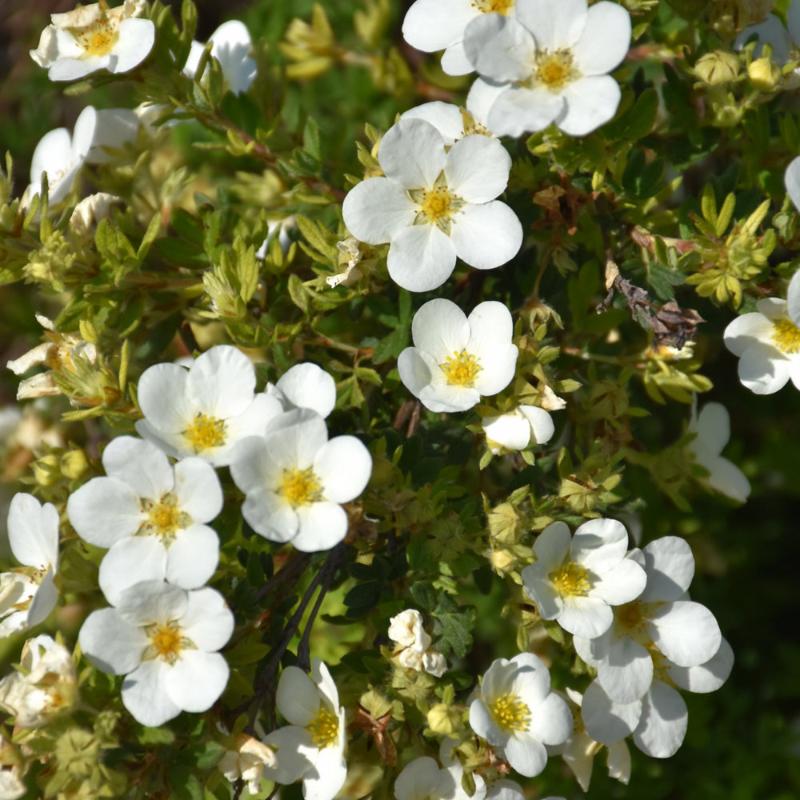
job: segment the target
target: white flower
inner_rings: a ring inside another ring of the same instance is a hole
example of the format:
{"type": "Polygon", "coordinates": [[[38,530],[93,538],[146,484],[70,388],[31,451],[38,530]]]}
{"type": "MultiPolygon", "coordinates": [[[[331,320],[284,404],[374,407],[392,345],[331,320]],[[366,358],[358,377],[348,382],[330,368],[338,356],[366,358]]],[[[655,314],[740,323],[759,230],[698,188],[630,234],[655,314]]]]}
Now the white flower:
{"type": "Polygon", "coordinates": [[[701,480],[717,491],[740,503],[745,502],[750,494],[750,483],[742,471],[733,463],[720,455],[730,439],[730,418],[726,409],[720,403],[707,403],[697,416],[696,408],[693,412],[689,430],[697,435],[689,445],[695,461],[710,473],[701,480]]]}
{"type": "Polygon", "coordinates": [[[607,632],[613,621],[612,607],[628,603],[640,595],[645,588],[646,576],[642,567],[627,557],[628,533],[620,521],[609,519],[595,519],[581,525],[571,538],[568,526],[562,522],[553,522],[537,537],[533,549],[537,560],[521,572],[525,591],[535,602],[543,619],[555,619],[562,628],[575,635],[592,638],[607,632]]]}
{"type": "Polygon", "coordinates": [[[511,158],[498,140],[479,135],[465,136],[448,149],[445,139],[433,125],[421,119],[406,119],[399,122],[388,131],[381,142],[377,157],[386,176],[367,179],[353,188],[344,200],[343,213],[346,226],[356,238],[371,245],[390,243],[387,262],[390,277],[403,288],[416,292],[429,291],[442,285],[452,274],[457,257],[479,270],[495,269],[516,256],[522,244],[522,227],[514,212],[497,198],[507,187],[511,158]]]}
{"type": "Polygon", "coordinates": [[[712,658],[702,664],[687,668],[678,667],[662,656],[658,657],[653,683],[641,699],[628,703],[620,703],[611,699],[597,680],[590,684],[583,698],[582,716],[587,731],[593,738],[613,746],[628,735],[633,734],[633,741],[642,752],[654,758],[668,758],[675,754],[682,744],[688,725],[688,712],[685,702],[677,689],[698,693],[714,692],[725,683],[732,669],[734,658],[733,652],[726,639],[721,639],[719,648],[712,658]]]}
{"type": "Polygon", "coordinates": [[[111,194],[101,192],[90,195],[79,202],[75,207],[69,221],[69,225],[76,234],[83,236],[92,232],[98,222],[106,218],[110,215],[112,207],[123,203],[122,198],[111,194]]]}
{"type": "MultiPolygon", "coordinates": [[[[800,211],[800,155],[791,161],[785,172],[784,181],[790,199],[797,210],[800,211]]],[[[800,0],[798,0],[797,6],[800,8],[800,0]]]]}
{"type": "Polygon", "coordinates": [[[57,604],[58,591],[53,580],[58,568],[59,516],[55,507],[49,503],[43,505],[30,494],[18,493],[10,501],[7,523],[9,543],[13,556],[24,568],[0,574],[0,639],[39,624],[47,618],[57,604]]]}
{"type": "Polygon", "coordinates": [[[394,783],[394,797],[398,800],[429,800],[433,798],[440,800],[483,800],[486,796],[486,784],[479,775],[473,774],[475,790],[471,796],[465,791],[461,783],[463,768],[456,760],[443,768],[431,757],[419,757],[408,763],[399,774],[394,783]]]}
{"type": "Polygon", "coordinates": [[[614,701],[624,704],[639,700],[651,686],[657,662],[663,657],[680,668],[696,667],[706,663],[718,652],[722,638],[719,627],[712,613],[704,606],[688,599],[687,591],[694,574],[694,557],[686,540],[668,535],[651,542],[642,551],[636,550],[628,558],[642,565],[647,573],[647,585],[643,593],[634,601],[614,609],[614,623],[604,635],[591,639],[575,635],[573,642],[578,655],[586,662],[597,668],[598,683],[614,701]]]}
{"type": "Polygon", "coordinates": [[[533,777],[541,773],[547,763],[547,751],[544,745],[557,745],[566,741],[572,730],[572,716],[565,701],[550,689],[550,675],[545,665],[534,655],[525,652],[510,660],[498,659],[494,661],[483,677],[479,691],[470,704],[469,719],[473,731],[488,742],[519,773],[527,777],[533,777]]]}
{"type": "MultiPolygon", "coordinates": [[[[252,84],[257,74],[257,65],[251,55],[252,49],[252,42],[250,34],[245,24],[238,20],[229,20],[216,29],[209,38],[211,45],[211,55],[218,61],[225,80],[231,92],[238,94],[246,92],[252,84]]],[[[194,78],[205,46],[194,40],[183,72],[187,77],[194,78]]]]}
{"type": "Polygon", "coordinates": [[[17,800],[29,793],[22,774],[23,762],[21,756],[6,738],[0,733],[0,800],[17,800]]]}
{"type": "Polygon", "coordinates": [[[121,6],[109,9],[105,0],[101,2],[79,7],[69,12],[51,15],[51,23],[42,33],[37,49],[30,52],[31,57],[40,66],[48,69],[48,77],[54,81],[70,81],[82,78],[98,70],[105,69],[112,73],[125,73],[138,65],[150,54],[155,38],[155,27],[152,21],[136,18],[145,8],[144,0],[126,0],[121,6]]]}
{"type": "Polygon", "coordinates": [[[315,364],[308,362],[303,362],[293,366],[282,375],[275,384],[268,384],[265,394],[279,401],[284,412],[304,409],[313,411],[323,418],[327,418],[334,408],[336,401],[336,385],[331,375],[315,364]]]}
{"type": "Polygon", "coordinates": [[[423,618],[419,611],[412,609],[408,609],[391,618],[388,633],[389,638],[397,644],[394,654],[402,667],[419,671],[424,671],[437,677],[441,677],[447,670],[447,664],[444,656],[431,648],[431,636],[423,629],[423,618]]]}
{"type": "Polygon", "coordinates": [[[228,642],[234,627],[233,615],[218,592],[209,587],[188,591],[159,580],[146,580],[134,584],[121,593],[115,606],[92,612],[82,626],[79,636],[81,649],[95,666],[108,673],[126,676],[122,685],[122,702],[137,721],[146,726],[158,726],[175,717],[182,711],[205,712],[219,698],[228,681],[229,669],[224,657],[216,652],[228,642]]]}
{"type": "Polygon", "coordinates": [[[495,97],[494,90],[482,81],[476,81],[468,95],[465,108],[440,101],[432,101],[409,109],[401,115],[400,120],[421,119],[431,124],[439,131],[447,146],[451,146],[457,141],[469,135],[482,135],[490,137],[493,135],[488,126],[487,116],[495,97]]]}
{"type": "Polygon", "coordinates": [[[254,795],[260,791],[262,779],[265,775],[265,768],[274,768],[277,764],[274,750],[257,739],[241,733],[236,742],[236,749],[227,751],[219,764],[219,768],[228,781],[232,783],[242,780],[246,782],[250,793],[254,795]]]}
{"type": "Polygon", "coordinates": [[[403,385],[430,410],[437,412],[456,412],[468,410],[478,403],[481,397],[495,395],[504,389],[514,378],[518,348],[512,343],[513,323],[509,310],[501,302],[489,301],[478,304],[468,318],[451,300],[435,299],[424,304],[416,313],[412,322],[413,347],[406,348],[398,357],[398,369],[403,385]]]}
{"type": "Polygon", "coordinates": [[[340,436],[329,440],[325,421],[314,412],[299,412],[299,421],[273,430],[263,437],[249,437],[241,442],[234,454],[231,471],[235,484],[247,495],[242,508],[243,516],[254,530],[269,540],[282,543],[289,542],[298,550],[312,552],[329,549],[344,539],[348,529],[348,517],[341,504],[354,500],[366,487],[372,471],[372,459],[366,447],[354,436],[340,436]]]}
{"type": "Polygon", "coordinates": [[[170,363],[159,364],[146,369],[138,383],[138,400],[145,418],[135,424],[139,434],[155,443],[168,454],[176,457],[198,455],[217,467],[230,464],[235,445],[245,437],[263,434],[271,420],[283,411],[277,400],[255,392],[256,377],[252,362],[242,353],[232,346],[220,345],[211,348],[196,359],[190,368],[170,363]]]}
{"type": "Polygon", "coordinates": [[[164,452],[150,442],[126,436],[113,439],[104,450],[102,458],[107,477],[93,478],[69,496],[67,511],[71,524],[83,539],[97,547],[110,548],[100,566],[99,583],[109,602],[115,605],[121,592],[119,576],[125,574],[128,585],[143,578],[134,577],[150,570],[181,588],[192,589],[204,585],[213,574],[218,562],[219,542],[216,532],[206,524],[220,513],[223,503],[222,489],[213,467],[200,458],[188,457],[171,466],[164,452]]]}
{"type": "Polygon", "coordinates": [[[463,42],[465,30],[471,22],[485,14],[514,15],[515,0],[416,0],[409,9],[404,19],[402,29],[405,40],[413,47],[424,52],[445,51],[442,58],[442,67],[445,72],[452,75],[461,75],[470,73],[474,68],[464,50],[463,42]]]}
{"type": "Polygon", "coordinates": [[[45,724],[57,714],[71,707],[77,691],[77,676],[71,653],[47,635],[41,635],[28,640],[23,647],[20,662],[20,668],[0,680],[0,703],[14,718],[14,726],[24,728],[38,727],[45,724]]]}
{"type": "Polygon", "coordinates": [[[522,404],[513,410],[504,414],[484,417],[482,423],[488,446],[493,453],[499,453],[503,450],[524,450],[530,446],[544,444],[552,438],[555,429],[551,415],[543,409],[532,405],[522,404]]]}
{"type": "Polygon", "coordinates": [[[484,91],[494,88],[495,98],[488,112],[488,127],[497,135],[517,136],[541,130],[553,123],[570,136],[584,136],[609,121],[615,115],[621,96],[619,86],[609,73],[621,63],[628,51],[631,35],[630,15],[621,5],[604,0],[587,8],[587,0],[517,0],[515,16],[486,15],[472,22],[465,33],[464,46],[468,57],[487,86],[484,91]]]}
{"type": "Polygon", "coordinates": [[[800,0],[792,0],[786,13],[787,25],[783,23],[779,17],[772,13],[768,14],[764,20],[756,24],[747,27],[736,37],[735,48],[740,49],[755,36],[758,44],[753,53],[759,55],[762,51],[764,45],[769,45],[772,52],[772,60],[782,66],[789,61],[792,53],[800,43],[800,0]]]}
{"type": "Polygon", "coordinates": [[[761,299],[757,304],[758,311],[741,315],[727,326],[724,333],[725,346],[739,358],[738,373],[741,383],[753,392],[762,395],[772,394],[783,388],[790,380],[800,390],[800,270],[793,277],[789,286],[786,301],[775,298],[761,299]]]}
{"type": "Polygon", "coordinates": [[[283,670],[279,681],[276,696],[277,709],[290,724],[270,733],[265,739],[265,743],[276,750],[277,764],[275,769],[266,768],[265,773],[268,778],[280,784],[290,784],[302,779],[304,800],[333,800],[345,782],[347,769],[344,753],[346,743],[345,712],[340,705],[337,688],[325,664],[315,658],[312,663],[311,678],[302,670],[292,665],[283,670]]]}

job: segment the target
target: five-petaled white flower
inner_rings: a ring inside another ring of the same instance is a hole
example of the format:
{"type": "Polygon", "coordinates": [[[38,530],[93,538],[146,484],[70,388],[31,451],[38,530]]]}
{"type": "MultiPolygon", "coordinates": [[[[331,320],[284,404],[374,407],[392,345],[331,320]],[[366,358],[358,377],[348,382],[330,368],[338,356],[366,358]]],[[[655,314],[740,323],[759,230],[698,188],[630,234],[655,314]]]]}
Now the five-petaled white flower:
{"type": "Polygon", "coordinates": [[[466,28],[475,20],[486,14],[514,15],[515,0],[416,0],[409,9],[404,19],[402,29],[405,40],[413,47],[424,52],[434,52],[443,50],[442,67],[445,72],[452,75],[464,75],[473,71],[474,66],[467,57],[463,42],[466,28]]]}
{"type": "Polygon", "coordinates": [[[231,465],[231,473],[235,483],[247,495],[242,508],[243,516],[255,531],[271,541],[284,543],[289,541],[298,551],[313,552],[329,549],[344,539],[348,529],[348,517],[341,504],[354,500],[366,487],[372,471],[372,459],[365,445],[353,436],[339,436],[329,440],[325,421],[313,411],[300,411],[296,420],[290,424],[278,426],[265,436],[248,437],[237,446],[231,465]]]}
{"type": "Polygon", "coordinates": [[[228,641],[234,628],[234,617],[219,592],[208,587],[188,591],[160,580],[145,580],[129,586],[119,596],[115,606],[92,612],[82,626],[79,636],[81,649],[95,666],[108,673],[126,676],[122,685],[122,701],[129,712],[144,726],[158,726],[175,717],[182,711],[205,712],[219,698],[228,681],[229,668],[223,656],[218,652],[228,641]]]}
{"type": "Polygon", "coordinates": [[[280,784],[290,784],[302,779],[304,800],[333,800],[346,780],[347,768],[344,754],[346,742],[345,713],[339,702],[338,691],[326,665],[317,659],[313,659],[310,677],[298,667],[288,666],[281,674],[276,695],[277,709],[290,724],[271,732],[265,739],[265,743],[276,751],[277,765],[275,769],[265,768],[265,776],[280,784]]]}
{"type": "Polygon", "coordinates": [[[29,493],[16,493],[10,502],[7,523],[9,544],[13,555],[22,567],[10,572],[0,573],[0,639],[39,624],[47,618],[56,605],[58,593],[54,580],[58,567],[59,516],[55,507],[49,503],[42,504],[29,493]]]}
{"type": "Polygon", "coordinates": [[[67,13],[51,14],[51,23],[42,33],[37,49],[30,52],[31,57],[40,66],[48,69],[48,77],[54,81],[70,81],[82,78],[98,70],[105,69],[112,73],[124,73],[139,65],[149,55],[155,40],[155,25],[151,20],[137,18],[145,9],[145,0],[125,0],[121,6],[109,9],[106,0],[78,7],[67,13]]]}
{"type": "Polygon", "coordinates": [[[766,298],[757,302],[757,311],[741,315],[727,326],[724,333],[725,346],[734,354],[739,357],[738,374],[742,384],[756,394],[764,395],[773,394],[781,389],[791,380],[795,387],[800,389],[800,270],[792,277],[785,301],[777,298],[766,298]]]}
{"type": "Polygon", "coordinates": [[[291,367],[277,380],[276,384],[268,384],[266,394],[280,402],[282,409],[286,412],[305,409],[313,411],[324,419],[330,415],[336,403],[336,385],[331,375],[315,364],[308,362],[302,362],[291,367]]]}
{"type": "Polygon", "coordinates": [[[633,601],[645,588],[646,576],[642,567],[627,557],[628,534],[622,523],[612,519],[595,519],[582,524],[571,538],[568,526],[562,522],[554,522],[541,533],[534,543],[535,562],[523,569],[522,576],[525,591],[536,603],[542,618],[556,620],[562,628],[575,635],[592,638],[607,632],[613,621],[612,607],[633,601]]]}
{"type": "Polygon", "coordinates": [[[612,700],[597,680],[590,684],[583,698],[582,716],[588,735],[613,747],[626,736],[632,734],[634,743],[644,753],[655,758],[668,758],[675,754],[682,744],[688,725],[688,711],[684,700],[677,690],[681,689],[695,693],[708,693],[718,690],[728,678],[733,666],[734,654],[727,641],[723,638],[715,655],[705,663],[687,668],[678,667],[662,654],[658,656],[652,685],[640,699],[626,704],[612,700]]]}
{"type": "Polygon", "coordinates": [[[396,778],[394,785],[394,796],[396,800],[429,800],[433,798],[440,800],[484,800],[487,794],[486,785],[480,775],[473,774],[475,789],[471,795],[467,793],[461,783],[463,768],[457,760],[441,768],[436,760],[430,757],[419,757],[408,763],[396,778]]]}
{"type": "MultiPolygon", "coordinates": [[[[211,56],[218,61],[224,78],[231,92],[238,94],[246,92],[255,80],[257,69],[256,63],[251,54],[253,48],[251,36],[245,24],[238,20],[229,20],[216,29],[209,38],[211,56]]],[[[194,78],[205,46],[194,40],[191,45],[190,53],[183,71],[189,78],[194,78]]]]}
{"type": "Polygon", "coordinates": [[[424,304],[416,313],[412,322],[413,347],[406,348],[398,357],[398,369],[403,385],[430,410],[436,412],[458,412],[468,410],[477,404],[482,396],[495,395],[504,389],[514,378],[518,349],[512,342],[513,321],[507,306],[495,301],[487,301],[477,305],[468,318],[451,300],[435,299],[424,304]]]}
{"type": "Polygon", "coordinates": [[[482,425],[489,449],[494,453],[501,453],[504,449],[509,451],[526,450],[529,446],[545,444],[552,438],[555,428],[551,415],[544,409],[534,405],[522,404],[511,411],[503,414],[487,416],[482,419],[482,425]]]}
{"type": "Polygon", "coordinates": [[[545,745],[558,745],[566,741],[572,730],[573,722],[571,713],[565,701],[550,689],[550,676],[547,668],[539,658],[529,653],[523,653],[510,660],[498,659],[493,662],[483,677],[480,688],[469,707],[469,721],[474,732],[486,740],[519,773],[527,777],[533,777],[541,773],[547,763],[547,751],[545,745]]]}
{"type": "Polygon", "coordinates": [[[730,417],[725,407],[718,403],[707,403],[698,414],[694,409],[689,429],[697,436],[688,446],[697,463],[709,473],[700,480],[722,494],[740,503],[745,502],[749,496],[751,488],[748,480],[742,471],[732,462],[720,455],[730,439],[730,417]]]}
{"type": "Polygon", "coordinates": [[[486,270],[502,266],[516,255],[522,244],[522,227],[515,213],[505,204],[495,199],[506,189],[511,163],[510,156],[498,140],[481,135],[467,135],[448,148],[445,138],[433,125],[421,119],[400,120],[381,140],[378,157],[386,177],[368,178],[353,188],[344,200],[343,213],[345,223],[355,238],[373,245],[389,243],[388,262],[389,275],[399,286],[414,292],[429,291],[442,285],[452,274],[458,257],[475,268],[486,270]]]}
{"type": "Polygon", "coordinates": [[[99,583],[109,602],[115,605],[121,592],[120,576],[124,575],[129,584],[153,574],[166,577],[169,582],[186,589],[198,588],[209,580],[217,566],[219,551],[218,535],[207,524],[219,514],[223,504],[222,489],[213,467],[198,457],[185,458],[172,466],[163,452],[151,442],[124,436],[115,439],[105,448],[102,458],[107,477],[96,477],[84,484],[69,497],[67,511],[71,524],[84,540],[99,547],[110,548],[100,566],[99,583]]]}
{"type": "Polygon", "coordinates": [[[245,437],[264,434],[271,419],[283,411],[277,400],[255,392],[256,378],[252,362],[242,353],[232,346],[220,345],[211,348],[197,358],[189,368],[173,363],[157,364],[145,370],[138,383],[138,400],[145,418],[136,423],[137,432],[143,437],[152,441],[168,454],[177,457],[197,455],[218,467],[230,464],[235,445],[245,437]]]}
{"type": "Polygon", "coordinates": [[[496,97],[488,113],[488,126],[497,135],[515,136],[542,130],[553,123],[570,136],[584,136],[607,122],[615,115],[621,96],[619,86],[609,73],[621,63],[629,49],[631,34],[630,16],[623,6],[603,0],[587,8],[587,0],[517,0],[514,16],[486,15],[470,24],[465,34],[464,45],[467,55],[484,82],[494,88],[496,97]]]}
{"type": "Polygon", "coordinates": [[[695,667],[706,663],[718,653],[722,638],[716,619],[706,607],[688,599],[687,591],[694,574],[694,560],[691,549],[686,541],[678,537],[668,536],[651,541],[644,549],[632,551],[628,558],[642,566],[647,574],[647,584],[643,593],[634,601],[615,608],[613,625],[603,634],[595,638],[575,636],[573,642],[578,655],[586,662],[596,667],[600,686],[614,701],[624,704],[639,700],[652,685],[656,669],[662,657],[681,669],[695,667]]]}

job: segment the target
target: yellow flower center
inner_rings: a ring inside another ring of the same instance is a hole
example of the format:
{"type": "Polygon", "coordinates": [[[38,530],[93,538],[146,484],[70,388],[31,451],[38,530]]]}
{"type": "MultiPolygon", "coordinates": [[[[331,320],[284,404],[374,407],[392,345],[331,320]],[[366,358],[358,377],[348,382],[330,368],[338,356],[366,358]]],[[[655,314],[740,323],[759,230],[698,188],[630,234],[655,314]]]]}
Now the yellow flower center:
{"type": "Polygon", "coordinates": [[[195,417],[189,426],[183,433],[193,450],[198,453],[213,448],[221,446],[226,442],[226,428],[225,421],[199,413],[195,417]]]}
{"type": "Polygon", "coordinates": [[[528,706],[519,699],[517,695],[509,693],[496,698],[489,706],[489,711],[496,724],[502,729],[509,732],[519,732],[527,730],[531,716],[528,706]]]}
{"type": "Polygon", "coordinates": [[[322,485],[311,467],[304,469],[290,469],[284,470],[278,492],[293,507],[298,507],[318,501],[321,495],[322,485]]]}
{"type": "Polygon", "coordinates": [[[117,43],[119,36],[118,29],[106,15],[102,15],[97,21],[87,27],[71,31],[75,39],[84,52],[84,57],[101,57],[109,54],[117,43]]]}
{"type": "Polygon", "coordinates": [[[306,728],[311,737],[314,746],[321,749],[334,745],[338,742],[339,736],[339,720],[336,714],[327,708],[321,707],[314,719],[310,722],[306,728]]]}
{"type": "Polygon", "coordinates": [[[584,567],[574,562],[567,562],[558,569],[549,575],[551,581],[560,595],[565,596],[586,596],[590,588],[590,581],[588,575],[588,570],[584,567]]]}
{"type": "Polygon", "coordinates": [[[182,512],[178,504],[177,498],[171,493],[167,493],[155,502],[143,501],[143,509],[147,516],[141,530],[142,534],[159,536],[163,539],[172,540],[179,529],[187,527],[190,521],[187,515],[182,512]]]}
{"type": "Polygon", "coordinates": [[[472,6],[483,13],[497,13],[503,15],[507,15],[513,8],[515,4],[515,0],[473,0],[472,6]]]}
{"type": "Polygon", "coordinates": [[[445,187],[437,187],[424,192],[420,205],[421,213],[429,223],[436,224],[451,217],[456,203],[456,197],[445,187]]]}
{"type": "Polygon", "coordinates": [[[800,353],[800,328],[788,319],[782,319],[774,322],[773,340],[777,347],[783,352],[789,354],[795,354],[800,353]]]}
{"type": "Polygon", "coordinates": [[[182,635],[180,627],[174,622],[153,625],[147,632],[150,640],[151,657],[160,658],[170,663],[175,663],[180,653],[189,643],[182,635]]]}
{"type": "Polygon", "coordinates": [[[444,362],[439,365],[443,372],[448,384],[458,386],[470,388],[474,386],[475,379],[482,368],[477,358],[473,355],[465,350],[461,350],[448,357],[444,362]]]}
{"type": "Polygon", "coordinates": [[[536,81],[553,91],[559,90],[575,79],[577,74],[574,67],[573,56],[569,50],[559,50],[551,52],[544,51],[539,54],[536,59],[535,75],[536,81]]]}

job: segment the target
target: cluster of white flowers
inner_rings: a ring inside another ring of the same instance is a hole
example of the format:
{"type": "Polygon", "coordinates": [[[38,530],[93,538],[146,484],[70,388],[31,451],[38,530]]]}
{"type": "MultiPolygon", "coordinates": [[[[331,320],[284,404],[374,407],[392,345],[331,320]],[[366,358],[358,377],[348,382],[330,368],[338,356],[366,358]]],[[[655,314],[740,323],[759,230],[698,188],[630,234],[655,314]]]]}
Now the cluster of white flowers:
{"type": "Polygon", "coordinates": [[[400,665],[405,668],[417,671],[423,671],[440,678],[447,671],[447,664],[443,655],[431,647],[432,641],[430,636],[424,629],[422,616],[418,610],[408,609],[391,618],[388,633],[389,638],[396,644],[394,655],[400,665]]]}

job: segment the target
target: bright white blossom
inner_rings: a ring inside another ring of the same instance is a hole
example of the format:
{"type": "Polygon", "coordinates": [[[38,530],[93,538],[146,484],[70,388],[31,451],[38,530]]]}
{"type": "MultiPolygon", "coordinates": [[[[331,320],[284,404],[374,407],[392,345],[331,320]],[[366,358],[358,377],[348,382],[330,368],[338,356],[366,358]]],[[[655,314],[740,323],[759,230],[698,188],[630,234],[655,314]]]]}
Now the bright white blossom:
{"type": "Polygon", "coordinates": [[[602,635],[592,639],[575,635],[573,642],[578,655],[586,662],[596,667],[599,685],[615,702],[625,704],[641,699],[651,686],[662,658],[682,669],[701,666],[714,657],[720,649],[722,638],[716,619],[706,607],[689,599],[687,592],[693,578],[695,565],[691,549],[686,541],[678,537],[668,536],[651,541],[643,550],[632,551],[628,559],[641,565],[647,574],[647,584],[643,593],[634,601],[615,608],[613,625],[602,635]]]}
{"type": "Polygon", "coordinates": [[[473,774],[475,790],[471,795],[466,792],[461,783],[463,769],[456,759],[444,767],[440,767],[436,760],[430,757],[419,757],[408,763],[396,778],[394,786],[394,796],[396,800],[429,800],[433,798],[440,800],[483,800],[486,796],[486,784],[479,775],[473,774]]]}
{"type": "Polygon", "coordinates": [[[97,547],[110,548],[101,564],[98,581],[109,602],[115,605],[121,592],[119,576],[124,574],[128,583],[134,583],[137,575],[163,575],[169,582],[186,589],[198,588],[207,582],[216,569],[219,553],[219,541],[216,532],[206,524],[220,513],[223,503],[222,489],[214,468],[201,458],[188,457],[171,466],[166,455],[151,442],[122,435],[110,442],[104,450],[102,458],[107,477],[96,477],[85,483],[68,497],[67,510],[71,524],[83,539],[97,547]]]}
{"type": "Polygon", "coordinates": [[[276,707],[289,724],[270,733],[265,739],[265,743],[276,751],[277,764],[274,769],[267,768],[265,773],[268,778],[280,784],[290,784],[302,779],[304,800],[333,800],[345,782],[347,769],[344,753],[346,744],[345,713],[339,702],[338,691],[326,665],[318,659],[313,659],[310,677],[298,667],[289,666],[282,672],[277,688],[276,707]]]}
{"type": "Polygon", "coordinates": [[[399,122],[387,132],[380,144],[378,159],[386,176],[365,179],[349,192],[343,203],[344,221],[351,233],[360,240],[373,245],[389,243],[388,264],[389,275],[399,286],[414,292],[429,291],[442,285],[452,274],[458,257],[469,265],[482,270],[494,269],[511,260],[521,248],[523,232],[516,214],[505,204],[495,199],[506,189],[511,163],[510,156],[498,140],[480,135],[467,135],[448,148],[446,140],[434,126],[421,119],[406,119],[399,122]]]}
{"type": "Polygon", "coordinates": [[[241,512],[254,530],[269,540],[282,543],[289,542],[298,549],[309,553],[329,549],[344,539],[348,529],[348,516],[342,505],[355,499],[366,487],[372,471],[372,459],[366,447],[354,436],[340,436],[329,440],[325,421],[315,412],[301,411],[295,422],[277,427],[262,437],[247,437],[236,449],[231,467],[231,474],[236,485],[247,495],[241,512]]]}
{"type": "Polygon", "coordinates": [[[13,555],[22,567],[9,572],[0,573],[0,639],[42,623],[55,608],[58,594],[54,579],[58,569],[59,516],[55,507],[50,503],[42,504],[32,495],[25,493],[16,493],[10,502],[7,523],[9,544],[13,555]]]}
{"type": "Polygon", "coordinates": [[[513,380],[519,349],[512,343],[513,321],[507,306],[495,301],[481,302],[467,317],[455,303],[445,299],[434,299],[424,304],[416,313],[412,321],[412,346],[405,349],[398,358],[398,369],[403,385],[429,409],[435,412],[458,412],[468,410],[477,404],[482,396],[491,396],[499,393],[513,380]]]}
{"type": "Polygon", "coordinates": [[[389,638],[397,644],[394,654],[402,667],[419,671],[425,671],[437,677],[441,677],[447,669],[447,663],[443,656],[431,647],[432,640],[429,634],[424,630],[422,614],[416,609],[408,609],[391,618],[388,633],[389,638]]]}
{"type": "Polygon", "coordinates": [[[567,524],[555,521],[539,535],[534,544],[535,562],[521,571],[525,591],[535,602],[543,619],[555,619],[562,628],[575,635],[590,638],[602,635],[609,630],[613,620],[612,606],[620,606],[637,598],[645,588],[646,578],[644,570],[633,560],[626,557],[629,541],[628,533],[622,523],[612,519],[595,519],[582,524],[571,537],[567,524]]]}
{"type": "Polygon", "coordinates": [[[513,451],[526,449],[531,446],[545,444],[552,438],[555,428],[551,415],[545,410],[534,405],[522,404],[511,411],[500,415],[489,416],[482,418],[482,425],[489,449],[494,453],[501,453],[504,449],[513,451]]]}
{"type": "Polygon", "coordinates": [[[336,402],[336,384],[331,375],[315,364],[308,362],[303,362],[293,366],[284,373],[275,384],[268,384],[265,394],[278,400],[284,412],[307,409],[313,411],[323,418],[327,418],[333,410],[336,402]]]}
{"type": "MultiPolygon", "coordinates": [[[[252,49],[252,40],[246,25],[238,20],[229,20],[216,29],[209,38],[211,56],[218,61],[224,78],[231,92],[238,94],[246,92],[252,84],[257,74],[257,65],[251,55],[252,49]]],[[[193,40],[189,56],[183,70],[184,74],[191,78],[195,76],[205,45],[193,40]]]]}
{"type": "Polygon", "coordinates": [[[115,73],[124,73],[139,65],[149,55],[155,40],[155,27],[153,21],[138,18],[146,8],[145,0],[125,0],[121,6],[109,9],[105,0],[100,2],[78,7],[67,13],[51,14],[51,23],[43,30],[37,49],[29,52],[38,65],[47,69],[49,78],[54,81],[73,81],[102,69],[115,73]]]}
{"type": "Polygon", "coordinates": [[[0,680],[0,706],[13,715],[15,726],[25,728],[38,727],[45,724],[55,716],[71,707],[77,692],[77,676],[72,656],[67,649],[47,635],[40,635],[28,640],[23,647],[20,662],[20,668],[0,680]]]}
{"type": "Polygon", "coordinates": [[[470,23],[486,14],[514,15],[515,0],[416,0],[409,9],[404,19],[402,29],[405,40],[413,47],[424,52],[434,52],[443,50],[442,67],[445,72],[452,75],[463,75],[472,72],[474,67],[466,55],[463,42],[465,31],[470,23]]]}
{"type": "Polygon", "coordinates": [[[795,387],[800,390],[800,271],[793,276],[788,289],[787,299],[768,298],[757,301],[757,311],[743,314],[728,325],[724,333],[725,346],[734,354],[739,357],[738,374],[742,384],[756,394],[763,395],[773,394],[781,389],[791,380],[795,387]]]}
{"type": "MultiPolygon", "coordinates": [[[[800,155],[791,161],[785,172],[784,179],[785,186],[790,199],[795,208],[800,212],[800,155]]],[[[800,0],[797,1],[798,8],[800,8],[800,0]]]]}
{"type": "Polygon", "coordinates": [[[488,112],[488,127],[497,135],[519,136],[527,132],[541,131],[553,123],[571,136],[584,136],[607,122],[615,115],[621,96],[619,86],[609,73],[623,61],[629,49],[631,36],[630,15],[623,6],[603,0],[587,8],[587,0],[517,0],[513,17],[490,13],[471,23],[465,33],[464,45],[467,56],[486,85],[485,91],[494,90],[495,98],[488,112]]]}
{"type": "Polygon", "coordinates": [[[262,780],[265,776],[265,768],[274,768],[277,762],[274,750],[267,745],[251,736],[240,734],[237,738],[235,750],[228,750],[223,757],[219,764],[219,769],[230,783],[234,783],[240,780],[246,782],[249,792],[254,795],[260,791],[262,780]]]}
{"type": "Polygon", "coordinates": [[[751,488],[748,480],[742,471],[732,462],[720,455],[730,439],[730,417],[725,407],[718,403],[707,403],[698,414],[694,410],[689,430],[696,434],[696,438],[688,445],[696,462],[709,473],[701,480],[715,490],[740,503],[745,502],[749,496],[751,488]]]}
{"type": "Polygon", "coordinates": [[[264,434],[269,422],[283,410],[275,398],[255,393],[256,378],[253,365],[247,357],[234,347],[222,345],[213,347],[198,357],[189,368],[174,363],[163,363],[148,368],[141,376],[138,386],[138,400],[145,418],[136,423],[137,432],[174,457],[198,455],[217,467],[230,464],[235,445],[245,437],[264,434]]]}
{"type": "Polygon", "coordinates": [[[221,594],[208,587],[188,591],[160,580],[145,580],[129,586],[118,596],[116,606],[92,612],[83,624],[79,636],[80,646],[90,661],[104,672],[125,676],[122,686],[122,701],[130,713],[144,726],[158,726],[175,717],[182,711],[203,712],[209,709],[222,693],[228,681],[229,669],[224,657],[217,652],[229,641],[235,621],[221,594]]]}
{"type": "Polygon", "coordinates": [[[545,745],[559,745],[566,741],[572,730],[572,716],[566,703],[559,695],[550,690],[550,676],[547,668],[539,658],[529,653],[523,653],[510,660],[496,659],[484,675],[479,689],[469,707],[469,721],[474,732],[489,742],[500,756],[508,761],[512,768],[525,777],[533,777],[541,773],[547,763],[547,751],[545,745]]]}

